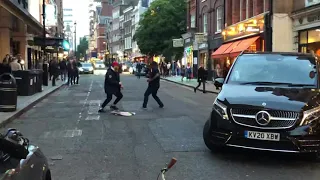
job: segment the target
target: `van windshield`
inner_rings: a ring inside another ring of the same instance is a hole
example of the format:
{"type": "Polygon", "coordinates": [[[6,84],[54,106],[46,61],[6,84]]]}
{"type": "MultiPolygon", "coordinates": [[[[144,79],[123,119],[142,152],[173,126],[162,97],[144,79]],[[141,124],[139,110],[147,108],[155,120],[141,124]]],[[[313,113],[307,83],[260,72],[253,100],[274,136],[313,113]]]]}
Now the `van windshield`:
{"type": "Polygon", "coordinates": [[[247,54],[239,57],[236,61],[228,79],[227,83],[234,84],[279,84],[315,86],[317,85],[317,76],[316,63],[314,58],[307,56],[281,55],[281,54],[247,54]]]}

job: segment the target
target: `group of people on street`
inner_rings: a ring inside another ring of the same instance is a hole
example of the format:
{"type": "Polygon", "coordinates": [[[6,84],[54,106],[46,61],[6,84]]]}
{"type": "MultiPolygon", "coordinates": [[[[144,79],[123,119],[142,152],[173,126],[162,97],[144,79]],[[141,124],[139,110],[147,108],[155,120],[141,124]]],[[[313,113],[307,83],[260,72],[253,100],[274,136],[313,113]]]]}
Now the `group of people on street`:
{"type": "Polygon", "coordinates": [[[19,54],[15,57],[11,55],[7,54],[0,64],[0,75],[4,73],[12,73],[12,71],[16,71],[23,70],[25,69],[24,62],[24,60],[22,59],[20,54],[19,54]]]}
{"type": "MultiPolygon", "coordinates": [[[[112,96],[115,94],[116,98],[112,105],[110,105],[110,109],[113,110],[118,110],[117,104],[123,97],[123,93],[122,95],[121,89],[123,89],[123,86],[120,80],[119,68],[119,64],[117,62],[113,62],[111,67],[108,69],[105,77],[104,88],[105,92],[107,96],[106,100],[103,102],[99,110],[99,112],[104,112],[104,108],[109,104],[112,99],[112,96]]],[[[157,93],[160,87],[160,72],[158,68],[158,64],[155,62],[151,62],[150,67],[149,74],[147,82],[148,82],[148,87],[144,94],[144,102],[143,100],[142,108],[147,109],[148,99],[150,95],[156,100],[159,105],[160,109],[164,107],[164,105],[160,99],[157,95],[157,93]]]]}
{"type": "Polygon", "coordinates": [[[79,64],[75,58],[67,60],[68,59],[63,59],[62,61],[58,62],[56,58],[53,58],[49,63],[49,79],[53,81],[60,78],[58,77],[60,76],[62,81],[66,81],[67,79],[67,85],[79,84],[79,64]]]}

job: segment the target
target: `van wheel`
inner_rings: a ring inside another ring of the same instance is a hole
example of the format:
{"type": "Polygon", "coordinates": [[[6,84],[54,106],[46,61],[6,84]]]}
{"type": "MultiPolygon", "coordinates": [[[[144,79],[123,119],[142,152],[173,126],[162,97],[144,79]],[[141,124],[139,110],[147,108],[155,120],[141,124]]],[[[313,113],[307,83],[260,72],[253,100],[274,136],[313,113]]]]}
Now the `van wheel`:
{"type": "Polygon", "coordinates": [[[221,146],[214,144],[210,141],[211,135],[211,128],[209,122],[211,120],[207,120],[204,126],[203,131],[203,138],[204,142],[208,149],[209,149],[214,152],[218,152],[222,150],[223,146],[221,146]]]}

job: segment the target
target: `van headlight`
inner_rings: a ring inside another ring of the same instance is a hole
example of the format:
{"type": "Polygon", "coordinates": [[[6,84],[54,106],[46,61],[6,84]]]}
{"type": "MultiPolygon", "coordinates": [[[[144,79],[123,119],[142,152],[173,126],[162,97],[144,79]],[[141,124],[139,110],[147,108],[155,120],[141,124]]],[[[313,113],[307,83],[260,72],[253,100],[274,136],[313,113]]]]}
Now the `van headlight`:
{"type": "Polygon", "coordinates": [[[89,71],[93,71],[93,67],[91,67],[90,66],[89,71]]]}
{"type": "Polygon", "coordinates": [[[227,112],[227,107],[225,105],[218,101],[218,99],[217,97],[213,104],[213,110],[215,110],[223,119],[228,120],[229,120],[229,118],[227,112]]]}
{"type": "Polygon", "coordinates": [[[304,111],[303,113],[303,117],[301,121],[300,126],[305,125],[313,124],[314,123],[318,123],[318,122],[320,118],[320,107],[318,107],[308,110],[304,111]]]}
{"type": "Polygon", "coordinates": [[[80,66],[79,71],[83,71],[83,68],[81,67],[80,66]]]}

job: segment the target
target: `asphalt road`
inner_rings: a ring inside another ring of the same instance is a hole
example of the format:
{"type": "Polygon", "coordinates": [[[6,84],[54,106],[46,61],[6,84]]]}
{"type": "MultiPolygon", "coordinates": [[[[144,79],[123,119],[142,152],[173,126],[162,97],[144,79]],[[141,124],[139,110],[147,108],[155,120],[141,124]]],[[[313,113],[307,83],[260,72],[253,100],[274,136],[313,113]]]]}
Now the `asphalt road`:
{"type": "Polygon", "coordinates": [[[115,116],[108,113],[97,114],[98,109],[105,97],[103,88],[104,75],[82,75],[78,86],[72,86],[63,88],[47,98],[7,126],[17,128],[36,145],[40,146],[49,159],[54,180],[151,180],[156,179],[158,171],[174,156],[179,160],[172,170],[167,173],[167,180],[241,180],[245,179],[252,180],[278,180],[320,179],[319,164],[310,162],[303,157],[276,153],[270,153],[232,149],[222,153],[211,153],[205,146],[202,139],[202,128],[209,115],[215,96],[211,94],[194,93],[191,89],[185,88],[178,85],[162,81],[159,96],[165,104],[165,109],[159,109],[155,101],[150,97],[148,110],[141,110],[143,94],[147,86],[145,78],[138,79],[130,75],[122,75],[122,81],[124,85],[124,97],[119,106],[123,110],[136,112],[136,116],[128,117],[115,116]]]}

